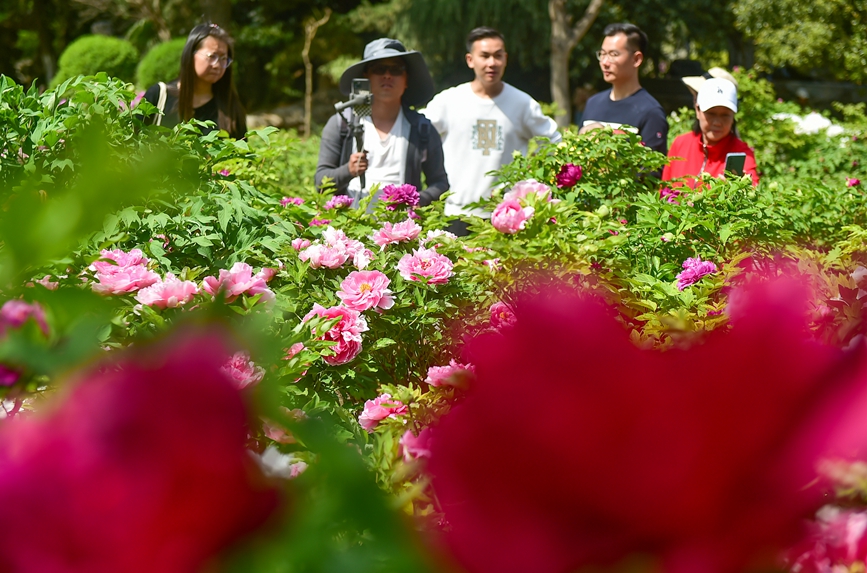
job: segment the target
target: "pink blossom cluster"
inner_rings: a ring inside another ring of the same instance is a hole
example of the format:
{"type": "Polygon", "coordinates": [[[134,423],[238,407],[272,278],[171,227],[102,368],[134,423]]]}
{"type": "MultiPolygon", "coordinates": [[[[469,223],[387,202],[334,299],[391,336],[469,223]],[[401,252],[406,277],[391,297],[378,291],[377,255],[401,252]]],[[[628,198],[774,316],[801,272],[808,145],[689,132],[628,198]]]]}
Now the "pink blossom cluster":
{"type": "Polygon", "coordinates": [[[504,200],[520,200],[532,194],[537,196],[539,200],[549,200],[552,192],[548,186],[533,179],[527,179],[519,182],[513,185],[511,189],[504,196],[504,200]]]}
{"type": "Polygon", "coordinates": [[[581,166],[570,163],[562,165],[559,172],[556,176],[556,183],[558,188],[565,188],[574,187],[581,178],[582,174],[582,170],[581,166]]]}
{"type": "Polygon", "coordinates": [[[0,339],[4,338],[8,329],[17,329],[24,325],[27,320],[33,319],[45,336],[49,336],[49,331],[44,310],[38,302],[28,303],[22,300],[7,300],[0,309],[0,339]]]}
{"type": "Polygon", "coordinates": [[[184,305],[191,301],[195,295],[199,294],[199,289],[195,283],[191,281],[183,281],[178,279],[171,273],[167,273],[164,280],[160,280],[152,285],[140,290],[135,297],[137,301],[144,305],[156,307],[161,309],[170,308],[176,308],[184,305]]]}
{"type": "Polygon", "coordinates": [[[816,521],[811,524],[809,532],[805,539],[788,553],[789,570],[804,573],[833,573],[851,571],[850,567],[867,562],[867,511],[859,511],[831,506],[825,506],[817,512],[816,521]]]}
{"type": "Polygon", "coordinates": [[[434,366],[429,368],[425,382],[433,387],[447,386],[460,387],[465,387],[468,379],[473,377],[475,372],[474,366],[459,363],[452,359],[447,366],[434,366]]]}
{"type": "Polygon", "coordinates": [[[374,428],[383,420],[390,417],[394,418],[400,415],[407,413],[407,406],[397,400],[393,400],[390,394],[383,394],[375,399],[366,401],[362,412],[359,418],[359,422],[364,429],[372,433],[374,428]]]}
{"type": "Polygon", "coordinates": [[[289,205],[301,205],[305,203],[304,199],[297,197],[283,197],[280,202],[281,206],[285,207],[289,205]]]}
{"type": "Polygon", "coordinates": [[[491,216],[491,223],[498,231],[508,234],[514,234],[525,228],[527,222],[533,215],[535,210],[532,206],[522,207],[518,199],[506,199],[497,206],[491,216]]]}
{"type": "Polygon", "coordinates": [[[322,242],[317,241],[301,249],[298,257],[303,261],[309,261],[312,268],[326,267],[332,269],[338,268],[351,258],[355,267],[360,270],[364,270],[374,256],[372,252],[359,241],[348,238],[342,230],[336,230],[330,226],[322,233],[322,242]]]}
{"type": "Polygon", "coordinates": [[[402,185],[386,185],[382,190],[380,198],[386,205],[386,209],[390,211],[395,211],[401,205],[406,205],[411,208],[418,205],[420,197],[416,187],[410,184],[404,184],[402,185]]]}
{"type": "Polygon", "coordinates": [[[235,353],[221,366],[220,371],[228,377],[236,387],[240,390],[250,386],[258,384],[264,377],[265,371],[262,367],[257,366],[250,359],[249,353],[245,351],[239,351],[235,353]]]}
{"type": "Polygon", "coordinates": [[[688,286],[692,285],[706,275],[717,272],[718,268],[713,262],[707,261],[703,261],[698,257],[686,259],[681,267],[685,270],[676,276],[677,280],[677,288],[682,291],[688,286]]]}
{"type": "Polygon", "coordinates": [[[350,309],[360,312],[373,308],[382,309],[390,309],[394,304],[392,293],[388,288],[390,281],[385,274],[379,271],[374,270],[370,271],[353,271],[341,282],[341,288],[336,294],[341,300],[343,305],[350,309]]]}
{"type": "Polygon", "coordinates": [[[490,306],[490,321],[491,327],[498,330],[513,327],[517,322],[517,318],[513,310],[508,304],[499,301],[490,306]]]}
{"type": "Polygon", "coordinates": [[[352,197],[345,195],[335,195],[326,202],[324,206],[324,210],[328,210],[339,209],[348,207],[352,205],[353,201],[352,197]]]}
{"type": "Polygon", "coordinates": [[[447,256],[437,253],[435,248],[428,249],[421,247],[414,250],[412,254],[405,254],[397,264],[397,268],[404,280],[423,282],[427,284],[442,284],[447,283],[449,278],[453,275],[453,263],[447,256]]]}
{"type": "Polygon", "coordinates": [[[218,293],[223,292],[226,303],[230,303],[243,293],[252,296],[261,295],[261,301],[270,302],[275,299],[275,295],[267,286],[266,276],[274,276],[269,272],[261,271],[254,275],[252,267],[246,263],[238,262],[229,270],[220,269],[218,277],[208,276],[203,281],[203,290],[209,294],[216,297],[218,293]]]}
{"type": "Polygon", "coordinates": [[[343,306],[336,306],[325,308],[318,304],[314,304],[313,308],[303,319],[304,323],[316,316],[327,319],[339,318],[338,322],[319,339],[338,343],[329,348],[331,355],[323,356],[323,360],[331,366],[344,364],[352,360],[359,354],[362,348],[362,340],[361,333],[369,330],[366,321],[359,312],[343,306]]]}
{"type": "Polygon", "coordinates": [[[311,245],[311,241],[308,239],[299,237],[291,241],[291,245],[296,251],[300,251],[306,248],[311,245]]]}
{"type": "MultiPolygon", "coordinates": [[[[292,433],[285,428],[282,424],[263,419],[263,433],[270,439],[278,443],[287,444],[297,443],[297,440],[292,433]]],[[[308,418],[307,414],[302,410],[298,409],[289,409],[285,407],[280,407],[280,411],[285,414],[286,418],[298,422],[304,421],[308,418]]]]}
{"type": "Polygon", "coordinates": [[[431,453],[430,448],[432,432],[429,426],[421,431],[417,437],[413,434],[411,430],[406,431],[399,441],[399,446],[400,452],[406,462],[410,462],[415,459],[422,458],[431,458],[431,453]]]}
{"type": "Polygon", "coordinates": [[[678,199],[682,192],[680,189],[673,189],[669,187],[663,187],[660,191],[660,198],[666,201],[671,204],[679,204],[678,199]]]}
{"type": "Polygon", "coordinates": [[[410,219],[399,223],[393,224],[389,222],[385,222],[382,228],[374,232],[372,239],[382,250],[388,245],[412,240],[418,237],[422,229],[419,225],[410,219]]]}
{"type": "Polygon", "coordinates": [[[101,260],[93,263],[89,268],[96,272],[96,282],[92,285],[92,289],[99,294],[122,294],[135,291],[153,284],[160,280],[159,274],[147,269],[148,260],[139,249],[133,249],[127,253],[119,249],[101,251],[101,257],[115,262],[111,263],[101,260]]]}

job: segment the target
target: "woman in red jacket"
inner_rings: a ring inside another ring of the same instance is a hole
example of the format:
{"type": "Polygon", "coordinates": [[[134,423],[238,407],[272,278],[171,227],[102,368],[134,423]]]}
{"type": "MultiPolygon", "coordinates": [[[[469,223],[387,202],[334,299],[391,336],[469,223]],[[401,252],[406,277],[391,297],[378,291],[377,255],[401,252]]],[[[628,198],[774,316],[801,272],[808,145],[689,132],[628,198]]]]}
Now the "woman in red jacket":
{"type": "Polygon", "coordinates": [[[719,178],[724,173],[727,155],[731,153],[742,153],[746,154],[743,171],[751,177],[754,185],[758,183],[759,177],[756,169],[755,156],[749,146],[737,137],[734,128],[737,109],[737,89],[731,81],[721,78],[711,78],[704,82],[696,96],[696,121],[691,132],[677,137],[672,144],[668,154],[670,161],[663,171],[662,179],[666,181],[677,178],[686,177],[686,184],[693,188],[697,185],[695,177],[702,173],[706,173],[719,178]]]}

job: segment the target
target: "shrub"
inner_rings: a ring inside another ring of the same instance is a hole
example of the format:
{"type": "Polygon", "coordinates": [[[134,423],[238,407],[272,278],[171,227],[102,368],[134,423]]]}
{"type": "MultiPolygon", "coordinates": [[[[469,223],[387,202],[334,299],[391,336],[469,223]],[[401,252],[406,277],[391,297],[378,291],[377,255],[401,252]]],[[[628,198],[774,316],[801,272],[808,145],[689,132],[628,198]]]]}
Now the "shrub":
{"type": "Polygon", "coordinates": [[[133,79],[138,58],[138,54],[134,46],[128,41],[111,37],[95,35],[88,35],[80,38],[69,45],[60,57],[58,73],[52,81],[51,86],[55,87],[67,79],[79,75],[93,75],[99,72],[104,72],[108,75],[131,83],[133,79]]]}
{"type": "Polygon", "coordinates": [[[186,42],[186,38],[177,38],[154,46],[142,59],[136,70],[136,84],[140,89],[145,89],[158,82],[168,82],[178,77],[179,73],[181,55],[186,42]]]}

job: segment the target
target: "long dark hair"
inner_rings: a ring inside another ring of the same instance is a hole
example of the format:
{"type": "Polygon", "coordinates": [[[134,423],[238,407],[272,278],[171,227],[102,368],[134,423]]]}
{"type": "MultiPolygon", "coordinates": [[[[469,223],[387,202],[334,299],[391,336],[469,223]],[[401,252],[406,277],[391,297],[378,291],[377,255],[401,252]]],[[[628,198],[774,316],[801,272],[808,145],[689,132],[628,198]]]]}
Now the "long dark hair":
{"type": "MultiPolygon", "coordinates": [[[[188,121],[194,117],[193,94],[196,78],[194,56],[204,39],[210,36],[226,44],[228,51],[228,57],[234,59],[234,40],[227,32],[215,24],[200,24],[191,30],[181,56],[180,87],[178,98],[178,113],[181,121],[188,121]]],[[[232,65],[226,68],[222,77],[212,85],[213,94],[218,106],[218,127],[238,138],[237,132],[246,124],[246,113],[240,101],[233,79],[232,65]]]]}

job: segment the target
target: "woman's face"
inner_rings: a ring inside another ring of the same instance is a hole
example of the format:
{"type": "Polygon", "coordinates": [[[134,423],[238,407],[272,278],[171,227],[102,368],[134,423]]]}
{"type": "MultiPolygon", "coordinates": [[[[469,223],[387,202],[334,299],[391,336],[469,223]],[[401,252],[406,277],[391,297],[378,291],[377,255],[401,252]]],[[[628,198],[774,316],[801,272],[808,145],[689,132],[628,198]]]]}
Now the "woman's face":
{"type": "Polygon", "coordinates": [[[213,84],[220,80],[224,74],[228,63],[228,47],[226,43],[211,36],[207,36],[200,44],[194,55],[194,66],[196,75],[199,80],[209,84],[213,84]]]}
{"type": "Polygon", "coordinates": [[[371,92],[375,101],[386,102],[400,102],[401,98],[407,87],[407,73],[404,60],[398,57],[393,57],[372,62],[368,65],[364,76],[370,80],[371,92]]]}
{"type": "Polygon", "coordinates": [[[710,144],[716,143],[728,136],[731,132],[734,121],[734,112],[729,108],[722,106],[715,106],[703,112],[696,106],[696,113],[705,143],[710,144]]]}

